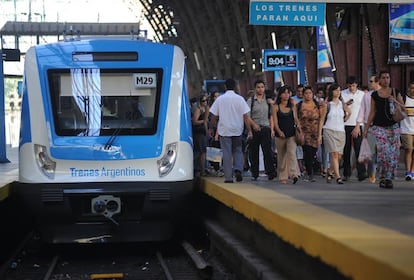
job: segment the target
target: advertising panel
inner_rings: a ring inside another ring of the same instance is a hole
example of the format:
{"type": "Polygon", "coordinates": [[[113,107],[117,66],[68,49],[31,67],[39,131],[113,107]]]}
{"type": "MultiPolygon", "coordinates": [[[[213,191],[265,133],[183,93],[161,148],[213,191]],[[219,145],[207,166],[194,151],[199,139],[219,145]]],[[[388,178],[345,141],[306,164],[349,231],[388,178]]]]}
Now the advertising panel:
{"type": "Polygon", "coordinates": [[[388,62],[393,64],[408,63],[414,63],[414,4],[389,4],[389,53],[388,62]]]}
{"type": "Polygon", "coordinates": [[[329,43],[329,39],[326,28],[326,25],[322,26],[316,27],[317,33],[317,64],[318,82],[322,83],[335,82],[333,70],[334,72],[335,68],[333,65],[333,60],[331,51],[329,43]]]}

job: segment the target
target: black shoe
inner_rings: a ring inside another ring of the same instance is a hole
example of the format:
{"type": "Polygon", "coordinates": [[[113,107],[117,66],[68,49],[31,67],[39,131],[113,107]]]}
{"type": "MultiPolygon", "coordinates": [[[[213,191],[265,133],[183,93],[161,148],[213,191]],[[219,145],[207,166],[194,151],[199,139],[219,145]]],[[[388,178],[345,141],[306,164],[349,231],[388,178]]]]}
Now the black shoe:
{"type": "Polygon", "coordinates": [[[365,174],[361,176],[358,176],[358,181],[361,181],[359,182],[363,181],[368,178],[367,174],[365,174]]]}
{"type": "Polygon", "coordinates": [[[385,179],[385,188],[392,189],[393,187],[393,183],[391,179],[385,179]]]}
{"type": "Polygon", "coordinates": [[[293,179],[293,184],[296,184],[298,180],[298,178],[296,175],[293,179]]]}
{"type": "Polygon", "coordinates": [[[234,183],[233,180],[225,180],[224,183],[234,183]]]}
{"type": "Polygon", "coordinates": [[[344,176],[343,179],[343,181],[349,181],[349,176],[344,176]]]}
{"type": "Polygon", "coordinates": [[[344,184],[343,179],[342,181],[342,177],[341,179],[340,177],[336,179],[337,184],[344,184]]]}
{"type": "Polygon", "coordinates": [[[235,170],[235,174],[236,180],[237,182],[241,182],[243,179],[242,174],[239,170],[235,170]]]}
{"type": "Polygon", "coordinates": [[[273,174],[268,175],[268,180],[274,180],[272,179],[276,178],[276,174],[273,173],[273,174]]]}
{"type": "Polygon", "coordinates": [[[391,179],[386,179],[382,178],[381,180],[380,178],[379,187],[381,188],[392,189],[393,187],[393,183],[391,179]]]}

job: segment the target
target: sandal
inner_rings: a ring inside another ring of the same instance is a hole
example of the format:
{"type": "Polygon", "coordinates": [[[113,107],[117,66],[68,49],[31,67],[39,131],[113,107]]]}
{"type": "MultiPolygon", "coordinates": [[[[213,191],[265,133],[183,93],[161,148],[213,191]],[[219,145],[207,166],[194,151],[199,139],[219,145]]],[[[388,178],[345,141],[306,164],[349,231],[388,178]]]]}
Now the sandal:
{"type": "Polygon", "coordinates": [[[328,173],[327,174],[327,178],[326,176],[327,180],[326,178],[327,183],[331,183],[332,179],[333,179],[333,175],[328,173]]]}
{"type": "Polygon", "coordinates": [[[344,184],[344,183],[341,177],[340,177],[336,179],[337,184],[344,184]]]}
{"type": "Polygon", "coordinates": [[[385,178],[381,178],[379,182],[379,187],[382,188],[386,188],[386,182],[385,178]]]}
{"type": "Polygon", "coordinates": [[[385,182],[385,188],[391,189],[392,187],[393,189],[393,183],[391,179],[386,179],[385,182]]]}

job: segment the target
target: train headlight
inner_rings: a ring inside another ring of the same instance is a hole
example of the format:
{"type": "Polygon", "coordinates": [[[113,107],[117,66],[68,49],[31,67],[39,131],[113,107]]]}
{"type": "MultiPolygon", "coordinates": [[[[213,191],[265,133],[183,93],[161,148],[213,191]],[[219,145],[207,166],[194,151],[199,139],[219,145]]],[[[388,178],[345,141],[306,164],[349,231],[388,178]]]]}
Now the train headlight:
{"type": "Polygon", "coordinates": [[[175,163],[177,155],[177,143],[175,142],[176,143],[171,143],[166,145],[165,153],[161,159],[157,161],[158,169],[160,178],[161,177],[166,176],[172,169],[175,163]]]}
{"type": "Polygon", "coordinates": [[[56,162],[52,161],[47,152],[47,150],[45,146],[36,144],[34,146],[36,162],[37,162],[38,166],[41,170],[48,178],[53,179],[55,174],[56,162]]]}

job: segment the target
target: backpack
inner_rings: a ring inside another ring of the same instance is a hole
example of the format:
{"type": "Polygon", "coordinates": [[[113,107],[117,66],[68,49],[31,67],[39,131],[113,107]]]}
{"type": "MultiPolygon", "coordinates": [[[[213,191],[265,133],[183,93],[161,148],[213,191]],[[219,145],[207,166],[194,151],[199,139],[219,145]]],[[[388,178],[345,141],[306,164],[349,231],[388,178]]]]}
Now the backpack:
{"type": "MultiPolygon", "coordinates": [[[[328,101],[326,105],[327,105],[327,110],[324,121],[324,125],[326,123],[328,114],[329,114],[330,108],[330,101],[328,101]]],[[[346,117],[347,117],[345,109],[343,109],[344,112],[344,122],[346,117]]],[[[341,99],[340,102],[342,103],[342,107],[344,108],[344,103],[341,99]]]]}
{"type": "MultiPolygon", "coordinates": [[[[268,118],[270,118],[272,114],[272,109],[271,104],[268,103],[268,118]]],[[[252,111],[254,103],[254,96],[255,95],[251,96],[251,106],[250,111],[252,114],[252,111]]]]}

